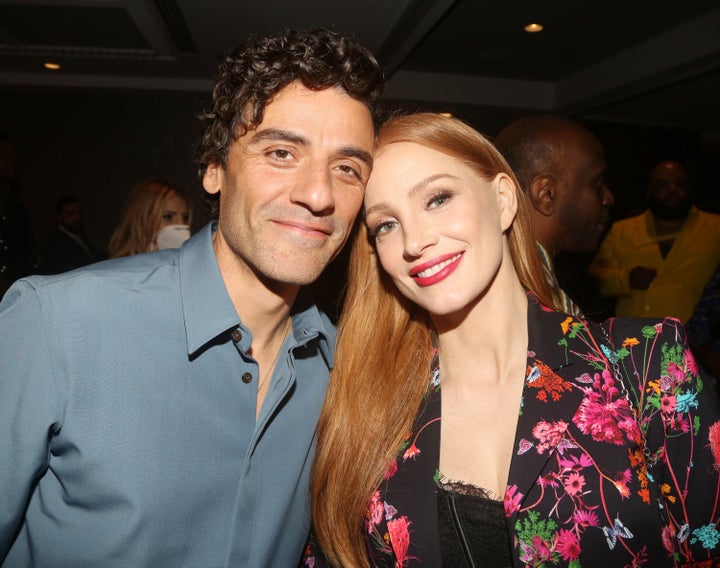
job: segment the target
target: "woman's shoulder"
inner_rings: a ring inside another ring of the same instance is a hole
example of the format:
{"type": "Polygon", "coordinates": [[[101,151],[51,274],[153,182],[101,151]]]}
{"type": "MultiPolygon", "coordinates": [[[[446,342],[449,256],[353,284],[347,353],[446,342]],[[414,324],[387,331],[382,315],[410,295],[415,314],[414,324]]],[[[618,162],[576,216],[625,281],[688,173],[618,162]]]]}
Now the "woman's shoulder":
{"type": "Polygon", "coordinates": [[[686,332],[684,324],[678,319],[673,317],[657,318],[613,317],[598,323],[597,325],[607,332],[609,336],[616,340],[626,338],[634,338],[656,339],[661,337],[666,341],[671,341],[677,343],[685,343],[686,332]]]}

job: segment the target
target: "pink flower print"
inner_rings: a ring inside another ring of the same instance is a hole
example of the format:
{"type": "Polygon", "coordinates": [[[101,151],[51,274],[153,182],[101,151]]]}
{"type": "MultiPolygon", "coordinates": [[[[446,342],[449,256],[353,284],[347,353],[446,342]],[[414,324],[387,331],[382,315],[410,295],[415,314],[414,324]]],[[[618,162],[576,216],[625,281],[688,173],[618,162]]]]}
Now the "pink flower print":
{"type": "Polygon", "coordinates": [[[614,482],[615,487],[617,488],[623,498],[629,497],[630,493],[628,486],[632,478],[631,469],[627,469],[617,473],[614,482]]]}
{"type": "Polygon", "coordinates": [[[714,459],[716,469],[720,469],[720,420],[710,426],[708,434],[710,448],[714,459]]]}
{"type": "Polygon", "coordinates": [[[588,467],[592,465],[592,461],[590,457],[584,452],[582,452],[579,457],[574,455],[570,455],[566,458],[559,459],[558,463],[562,467],[566,469],[572,469],[579,470],[588,467]]]}
{"type": "Polygon", "coordinates": [[[384,503],[385,519],[389,521],[390,520],[398,513],[397,509],[393,506],[386,502],[384,503]]]}
{"type": "Polygon", "coordinates": [[[698,375],[699,370],[694,356],[690,350],[686,349],[684,352],[684,363],[685,371],[694,377],[698,375]]]}
{"type": "Polygon", "coordinates": [[[663,547],[670,553],[674,553],[674,544],[673,544],[675,533],[675,528],[671,525],[665,525],[662,529],[661,536],[663,547]]]}
{"type": "Polygon", "coordinates": [[[525,495],[517,491],[517,485],[513,485],[505,489],[504,501],[505,516],[509,518],[516,512],[520,510],[520,504],[525,495]]]}
{"type": "Polygon", "coordinates": [[[403,461],[407,461],[407,460],[412,458],[414,460],[421,452],[419,448],[413,443],[404,453],[403,456],[403,461]]]}
{"type": "Polygon", "coordinates": [[[551,556],[551,552],[549,547],[545,541],[539,536],[537,535],[532,538],[531,542],[536,553],[537,559],[544,561],[549,559],[551,556]]]}
{"type": "Polygon", "coordinates": [[[661,411],[666,414],[669,414],[675,411],[676,405],[676,395],[668,395],[666,394],[662,396],[660,401],[661,405],[661,411]]]}
{"type": "Polygon", "coordinates": [[[571,561],[575,560],[579,557],[581,550],[577,535],[573,531],[562,529],[560,529],[556,536],[554,548],[556,552],[558,552],[564,561],[571,561]]]}
{"type": "Polygon", "coordinates": [[[551,473],[543,475],[538,478],[537,482],[540,486],[544,488],[549,487],[555,488],[559,485],[556,478],[555,474],[551,473]]]}
{"type": "Polygon", "coordinates": [[[536,447],[539,454],[543,454],[547,450],[556,447],[567,431],[568,423],[561,421],[551,423],[544,421],[539,421],[533,429],[532,434],[539,442],[536,447]]]}
{"type": "Polygon", "coordinates": [[[384,508],[383,504],[380,500],[380,493],[376,490],[373,494],[366,513],[366,528],[370,535],[381,521],[383,516],[384,508]]]}
{"type": "Polygon", "coordinates": [[[612,443],[618,445],[623,445],[625,436],[631,442],[640,442],[640,431],[627,400],[621,397],[615,398],[618,394],[614,379],[608,370],[602,372],[602,386],[597,376],[592,389],[585,389],[585,396],[573,418],[574,422],[584,434],[592,436],[595,441],[612,443]],[[603,392],[598,392],[598,387],[603,392]]]}
{"type": "Polygon", "coordinates": [[[388,465],[384,478],[386,480],[391,478],[396,473],[398,469],[397,462],[394,458],[388,465]]]}
{"type": "Polygon", "coordinates": [[[387,522],[388,531],[391,539],[392,548],[396,558],[396,566],[403,567],[409,558],[407,554],[410,542],[409,533],[409,528],[411,524],[405,515],[401,517],[387,522]]]}
{"type": "Polygon", "coordinates": [[[654,325],[654,329],[656,333],[661,333],[663,328],[663,324],[664,323],[660,322],[654,325]]]}
{"type": "Polygon", "coordinates": [[[572,472],[564,481],[564,485],[567,493],[571,496],[581,493],[583,488],[585,484],[585,477],[576,472],[572,472]]]}
{"type": "Polygon", "coordinates": [[[572,518],[573,522],[574,523],[582,528],[595,527],[599,526],[599,520],[596,513],[594,511],[579,509],[574,511],[572,518]]]}
{"type": "Polygon", "coordinates": [[[669,362],[667,369],[667,374],[673,379],[674,383],[678,385],[688,381],[684,371],[674,362],[669,362]]]}

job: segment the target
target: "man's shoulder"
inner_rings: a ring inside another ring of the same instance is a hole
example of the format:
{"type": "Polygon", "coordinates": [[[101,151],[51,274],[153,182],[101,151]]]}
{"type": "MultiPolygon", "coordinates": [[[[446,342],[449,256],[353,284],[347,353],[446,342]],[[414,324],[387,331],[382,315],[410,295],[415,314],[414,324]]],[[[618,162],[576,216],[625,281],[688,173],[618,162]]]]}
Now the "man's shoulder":
{"type": "Polygon", "coordinates": [[[165,278],[169,280],[168,275],[178,270],[178,250],[170,250],[102,261],[63,273],[51,275],[34,275],[24,278],[18,285],[25,285],[44,295],[80,297],[81,293],[96,293],[104,296],[113,294],[120,290],[130,291],[140,287],[146,288],[148,280],[165,278]]]}
{"type": "Polygon", "coordinates": [[[698,208],[697,212],[700,219],[704,222],[712,225],[715,227],[720,229],[720,214],[714,212],[706,211],[698,208]]]}

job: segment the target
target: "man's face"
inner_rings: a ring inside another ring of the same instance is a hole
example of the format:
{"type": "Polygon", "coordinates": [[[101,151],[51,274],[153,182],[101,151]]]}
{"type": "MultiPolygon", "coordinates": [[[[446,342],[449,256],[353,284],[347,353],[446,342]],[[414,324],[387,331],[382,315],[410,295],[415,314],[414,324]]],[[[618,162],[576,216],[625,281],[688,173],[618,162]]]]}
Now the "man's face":
{"type": "Polygon", "coordinates": [[[336,88],[312,91],[297,83],[292,83],[280,91],[266,107],[262,122],[233,143],[229,150],[226,167],[211,165],[203,178],[204,188],[211,193],[220,192],[219,224],[214,243],[220,266],[226,276],[235,276],[251,271],[262,282],[301,285],[313,282],[344,245],[362,202],[365,187],[371,168],[374,134],[371,114],[365,105],[336,88]]]}
{"type": "Polygon", "coordinates": [[[648,190],[648,199],[650,209],[655,217],[670,220],[680,219],[686,216],[692,204],[690,180],[686,171],[681,165],[675,162],[664,162],[651,169],[648,190]]]}
{"type": "Polygon", "coordinates": [[[583,131],[565,133],[560,137],[562,148],[558,173],[560,180],[560,191],[557,215],[561,245],[556,252],[586,253],[596,249],[599,245],[610,218],[609,208],[614,202],[614,198],[606,183],[605,173],[607,166],[602,146],[591,133],[583,131]]]}
{"type": "Polygon", "coordinates": [[[81,234],[84,229],[84,224],[81,205],[78,201],[73,203],[66,203],[62,205],[58,217],[58,224],[60,225],[70,232],[76,234],[81,234]]]}

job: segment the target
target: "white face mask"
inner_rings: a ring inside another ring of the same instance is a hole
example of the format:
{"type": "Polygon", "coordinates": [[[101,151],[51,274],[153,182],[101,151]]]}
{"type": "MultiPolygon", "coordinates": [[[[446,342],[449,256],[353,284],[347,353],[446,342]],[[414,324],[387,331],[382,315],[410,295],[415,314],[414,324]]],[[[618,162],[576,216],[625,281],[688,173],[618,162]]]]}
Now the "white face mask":
{"type": "Polygon", "coordinates": [[[167,225],[158,232],[155,238],[155,246],[151,245],[151,250],[161,250],[174,248],[178,248],[191,237],[190,228],[188,225],[167,225]]]}

